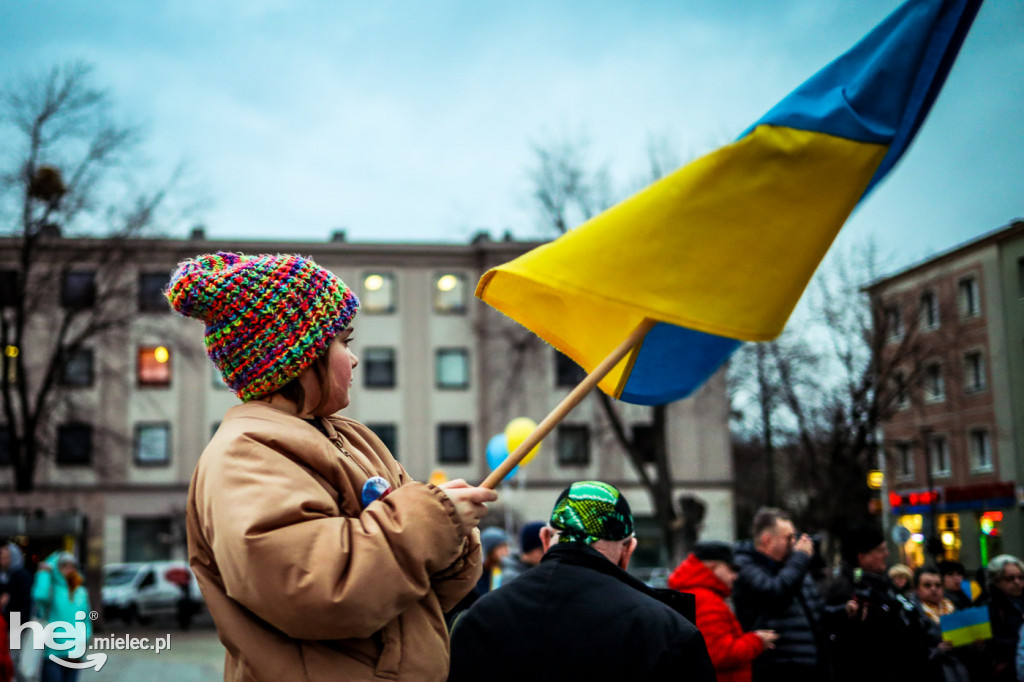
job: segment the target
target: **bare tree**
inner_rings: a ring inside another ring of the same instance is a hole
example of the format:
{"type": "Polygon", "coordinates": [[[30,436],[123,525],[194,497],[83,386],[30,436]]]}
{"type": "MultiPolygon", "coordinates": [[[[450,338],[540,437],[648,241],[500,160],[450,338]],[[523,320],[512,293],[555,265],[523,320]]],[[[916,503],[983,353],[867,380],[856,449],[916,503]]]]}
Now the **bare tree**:
{"type": "MultiPolygon", "coordinates": [[[[575,139],[565,138],[533,146],[536,162],[530,173],[533,184],[533,196],[539,210],[541,225],[547,232],[561,235],[615,203],[607,166],[593,164],[588,156],[589,144],[583,137],[575,139]]],[[[687,501],[686,505],[692,518],[682,518],[672,500],[672,474],[667,446],[666,405],[650,407],[650,437],[642,437],[628,428],[619,404],[599,390],[597,396],[605,421],[621,451],[627,458],[651,500],[656,521],[662,530],[663,542],[670,560],[677,558],[682,541],[686,538],[695,539],[703,516],[699,506],[687,501]]],[[[642,185],[648,184],[667,172],[674,170],[674,156],[663,142],[651,139],[647,151],[651,175],[642,185]]]]}
{"type": "Polygon", "coordinates": [[[759,503],[787,505],[804,528],[826,530],[833,538],[853,523],[868,517],[872,492],[866,485],[867,472],[878,466],[878,429],[908,398],[908,388],[921,381],[927,362],[943,345],[940,335],[919,333],[920,326],[904,320],[916,318],[917,310],[873,300],[863,285],[878,277],[878,256],[870,245],[834,255],[816,277],[808,294],[806,315],[792,322],[784,335],[774,342],[742,349],[731,367],[734,410],[746,419],[746,445],[757,441],[768,472],[778,463],[783,465],[777,479],[769,472],[769,486],[759,503]],[[758,430],[761,438],[750,438],[758,430]]]}
{"type": "Polygon", "coordinates": [[[141,187],[143,159],[138,128],[115,122],[110,94],[94,85],[92,69],[83,63],[69,63],[0,90],[0,141],[5,152],[0,163],[0,269],[0,346],[4,351],[5,368],[0,377],[0,406],[4,422],[0,449],[13,466],[16,491],[32,491],[40,458],[53,454],[52,425],[57,415],[73,412],[75,407],[61,383],[69,362],[93,340],[124,329],[134,314],[135,283],[125,270],[130,253],[129,240],[148,233],[160,220],[183,216],[193,206],[174,205],[167,194],[181,176],[180,167],[169,181],[154,188],[141,187]]]}

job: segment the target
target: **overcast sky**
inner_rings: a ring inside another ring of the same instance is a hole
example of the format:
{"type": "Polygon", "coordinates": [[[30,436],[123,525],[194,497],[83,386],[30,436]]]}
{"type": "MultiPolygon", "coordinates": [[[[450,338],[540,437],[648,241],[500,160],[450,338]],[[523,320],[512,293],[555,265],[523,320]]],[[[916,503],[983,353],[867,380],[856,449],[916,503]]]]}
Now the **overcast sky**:
{"type": "MultiPolygon", "coordinates": [[[[121,113],[145,124],[151,156],[167,167],[184,157],[215,203],[204,214],[208,236],[321,240],[343,227],[352,241],[465,241],[480,228],[525,238],[539,234],[530,198],[531,145],[565,137],[588,138],[592,162],[607,164],[616,183],[624,187],[644,171],[648,139],[668,138],[682,161],[727,143],[801,82],[854,43],[899,4],[896,0],[688,0],[637,2],[430,2],[257,0],[213,2],[206,0],[76,2],[72,0],[0,0],[0,81],[78,57],[95,64],[97,81],[109,87],[121,113]]],[[[1024,0],[990,0],[984,5],[934,110],[900,165],[850,220],[841,238],[848,242],[873,234],[900,266],[1024,217],[1024,0]]]]}

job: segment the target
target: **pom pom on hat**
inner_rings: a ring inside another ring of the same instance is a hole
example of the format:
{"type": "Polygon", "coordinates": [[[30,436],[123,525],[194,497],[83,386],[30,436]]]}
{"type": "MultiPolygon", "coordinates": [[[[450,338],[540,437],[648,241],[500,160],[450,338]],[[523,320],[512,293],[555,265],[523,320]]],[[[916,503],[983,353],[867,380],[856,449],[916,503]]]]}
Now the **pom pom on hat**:
{"type": "Polygon", "coordinates": [[[183,261],[172,276],[165,294],[172,308],[182,315],[206,322],[205,343],[208,355],[217,367],[229,388],[244,401],[258,398],[273,392],[301,373],[326,351],[334,337],[349,325],[358,308],[357,297],[336,275],[308,259],[295,255],[246,255],[221,252],[183,261]]]}

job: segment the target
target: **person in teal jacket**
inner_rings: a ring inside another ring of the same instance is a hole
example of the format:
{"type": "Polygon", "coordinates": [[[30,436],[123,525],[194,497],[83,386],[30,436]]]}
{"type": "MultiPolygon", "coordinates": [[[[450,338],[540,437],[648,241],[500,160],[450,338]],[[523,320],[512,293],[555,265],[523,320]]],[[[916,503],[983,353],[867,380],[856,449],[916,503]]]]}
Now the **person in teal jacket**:
{"type": "Polygon", "coordinates": [[[60,621],[75,629],[76,636],[54,634],[55,643],[74,643],[70,648],[58,649],[46,646],[40,682],[77,682],[79,670],[59,665],[50,659],[50,655],[60,658],[75,660],[82,658],[92,634],[88,593],[81,575],[78,571],[78,564],[74,555],[66,552],[54,552],[40,564],[34,580],[32,595],[38,617],[48,622],[60,621]],[[79,636],[84,632],[84,640],[79,636]],[[83,617],[76,617],[81,612],[83,617]]]}

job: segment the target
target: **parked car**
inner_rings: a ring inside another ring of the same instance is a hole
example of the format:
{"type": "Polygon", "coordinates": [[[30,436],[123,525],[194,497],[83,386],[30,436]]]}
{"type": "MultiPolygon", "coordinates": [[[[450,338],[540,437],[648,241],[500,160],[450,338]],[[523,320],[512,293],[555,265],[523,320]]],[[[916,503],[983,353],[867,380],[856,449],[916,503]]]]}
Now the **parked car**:
{"type": "Polygon", "coordinates": [[[203,606],[203,599],[194,576],[185,561],[164,561],[158,562],[110,564],[104,568],[102,599],[104,615],[106,619],[121,619],[126,625],[134,622],[145,623],[153,617],[162,616],[177,617],[182,628],[187,628],[195,615],[203,606]]]}

